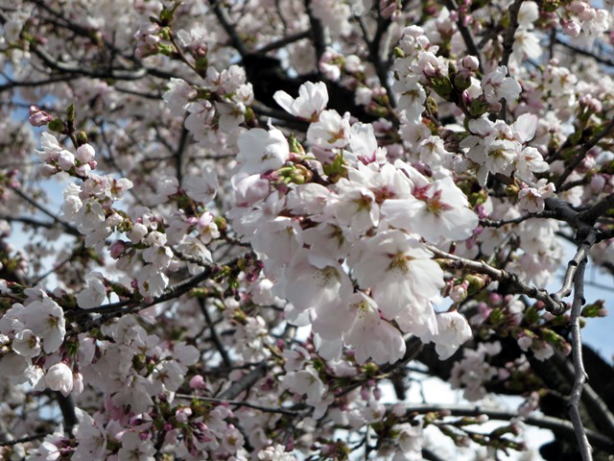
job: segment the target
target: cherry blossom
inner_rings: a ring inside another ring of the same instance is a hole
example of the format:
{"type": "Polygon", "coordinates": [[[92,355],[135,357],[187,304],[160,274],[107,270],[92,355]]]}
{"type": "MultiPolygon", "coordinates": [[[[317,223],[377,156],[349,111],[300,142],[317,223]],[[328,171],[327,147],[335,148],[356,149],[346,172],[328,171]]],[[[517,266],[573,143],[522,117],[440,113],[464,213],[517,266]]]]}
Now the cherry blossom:
{"type": "Polygon", "coordinates": [[[323,82],[307,82],[299,87],[299,94],[297,98],[293,99],[289,94],[284,91],[279,91],[275,93],[274,98],[277,103],[285,110],[289,113],[297,117],[312,121],[317,121],[320,113],[325,109],[328,102],[328,94],[326,86],[323,82]]]}

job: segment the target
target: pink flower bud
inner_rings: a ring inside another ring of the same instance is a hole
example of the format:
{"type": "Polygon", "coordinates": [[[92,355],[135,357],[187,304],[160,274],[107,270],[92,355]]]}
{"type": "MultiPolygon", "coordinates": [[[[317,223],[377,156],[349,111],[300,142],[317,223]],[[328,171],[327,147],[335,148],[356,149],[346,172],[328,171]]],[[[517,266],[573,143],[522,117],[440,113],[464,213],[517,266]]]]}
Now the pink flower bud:
{"type": "Polygon", "coordinates": [[[195,375],[190,379],[189,384],[190,388],[195,389],[205,389],[206,387],[206,383],[202,375],[195,375]]]}
{"type": "Polygon", "coordinates": [[[54,118],[50,114],[40,109],[36,106],[33,105],[29,107],[29,115],[28,120],[31,125],[38,127],[46,125],[54,118]]]}
{"type": "Polygon", "coordinates": [[[569,11],[577,15],[583,14],[587,9],[588,5],[581,1],[573,1],[572,3],[567,6],[568,11],[569,11]]]}
{"type": "Polygon", "coordinates": [[[468,283],[467,281],[463,281],[462,283],[455,285],[451,288],[450,295],[451,299],[456,302],[459,302],[466,298],[467,294],[468,283]]]}
{"type": "Polygon", "coordinates": [[[124,251],[126,247],[126,246],[125,242],[121,241],[116,241],[111,245],[110,250],[111,257],[114,259],[119,259],[124,251]]]}
{"type": "Polygon", "coordinates": [[[460,64],[463,69],[470,71],[476,71],[479,67],[479,62],[476,56],[468,55],[461,59],[460,64]]]}
{"type": "Polygon", "coordinates": [[[581,26],[579,22],[574,20],[562,20],[561,22],[564,32],[572,37],[578,37],[581,31],[581,26]]]}
{"type": "Polygon", "coordinates": [[[491,305],[495,305],[495,306],[500,304],[502,300],[503,299],[501,295],[497,293],[490,293],[489,296],[489,302],[491,305]]]}

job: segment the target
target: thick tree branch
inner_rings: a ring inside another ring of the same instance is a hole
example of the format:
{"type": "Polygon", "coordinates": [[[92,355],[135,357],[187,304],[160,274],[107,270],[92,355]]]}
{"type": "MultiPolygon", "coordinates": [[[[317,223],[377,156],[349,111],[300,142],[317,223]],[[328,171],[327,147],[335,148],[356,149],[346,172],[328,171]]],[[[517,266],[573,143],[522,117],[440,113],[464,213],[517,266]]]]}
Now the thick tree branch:
{"type": "Polygon", "coordinates": [[[365,43],[369,51],[369,57],[376,71],[380,84],[386,91],[391,108],[397,107],[388,79],[389,75],[387,63],[381,58],[381,42],[384,35],[392,22],[390,18],[383,18],[378,7],[378,14],[377,27],[373,39],[369,39],[367,31],[362,18],[358,17],[356,19],[361,29],[365,43]]]}
{"type": "Polygon", "coordinates": [[[71,395],[65,396],[59,392],[56,392],[56,399],[59,407],[62,414],[65,434],[69,437],[72,437],[74,428],[78,423],[77,417],[75,411],[75,404],[73,399],[71,395]]]}
{"type": "Polygon", "coordinates": [[[41,228],[51,229],[61,227],[67,233],[78,237],[82,235],[78,231],[74,232],[71,230],[61,225],[56,222],[50,222],[40,221],[33,218],[27,217],[16,217],[4,215],[0,215],[0,220],[4,220],[8,222],[18,222],[29,226],[41,228]]]}
{"type": "Polygon", "coordinates": [[[78,75],[62,75],[60,76],[50,77],[46,79],[30,81],[16,81],[10,80],[6,83],[0,85],[0,93],[9,90],[16,88],[23,87],[36,87],[48,85],[61,82],[64,82],[75,79],[79,77],[78,75]]]}

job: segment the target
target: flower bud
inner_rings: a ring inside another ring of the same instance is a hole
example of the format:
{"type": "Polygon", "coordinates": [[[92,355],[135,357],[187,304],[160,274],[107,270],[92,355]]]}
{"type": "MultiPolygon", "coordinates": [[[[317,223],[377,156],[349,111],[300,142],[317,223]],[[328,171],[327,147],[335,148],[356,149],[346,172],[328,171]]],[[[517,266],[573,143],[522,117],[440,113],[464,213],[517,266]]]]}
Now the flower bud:
{"type": "Polygon", "coordinates": [[[58,165],[62,170],[67,171],[74,167],[75,163],[75,157],[70,151],[66,150],[62,150],[58,155],[57,159],[58,165]]]}
{"type": "Polygon", "coordinates": [[[192,411],[190,407],[184,407],[179,409],[178,409],[175,414],[176,420],[181,423],[186,423],[191,415],[192,411]]]}
{"type": "Polygon", "coordinates": [[[476,71],[479,67],[479,61],[476,56],[468,55],[461,59],[459,63],[461,68],[472,72],[476,71]]]}
{"type": "Polygon", "coordinates": [[[60,362],[50,367],[45,376],[45,384],[52,390],[61,392],[65,396],[69,395],[73,388],[73,374],[71,369],[64,363],[60,362]]]}
{"type": "Polygon", "coordinates": [[[189,384],[190,388],[195,389],[204,389],[206,388],[206,384],[204,379],[203,376],[199,375],[195,375],[190,379],[189,384]]]}
{"type": "Polygon", "coordinates": [[[54,118],[50,114],[40,109],[36,106],[33,105],[29,107],[29,115],[28,120],[31,125],[37,127],[43,126],[48,124],[54,118]]]}
{"type": "Polygon", "coordinates": [[[86,143],[82,145],[77,149],[76,154],[76,158],[82,163],[88,163],[94,159],[95,155],[95,150],[91,145],[86,143]]]}
{"type": "Polygon", "coordinates": [[[126,247],[126,243],[120,240],[113,243],[110,248],[110,253],[112,258],[115,259],[119,259],[123,253],[126,247]]]}
{"type": "Polygon", "coordinates": [[[469,285],[467,281],[464,281],[461,283],[453,286],[450,291],[450,296],[454,302],[460,302],[466,298],[467,294],[468,285],[469,285]]]}
{"type": "Polygon", "coordinates": [[[128,236],[132,242],[133,243],[139,243],[147,233],[148,231],[147,227],[141,223],[135,223],[132,228],[133,229],[129,232],[128,236]]]}

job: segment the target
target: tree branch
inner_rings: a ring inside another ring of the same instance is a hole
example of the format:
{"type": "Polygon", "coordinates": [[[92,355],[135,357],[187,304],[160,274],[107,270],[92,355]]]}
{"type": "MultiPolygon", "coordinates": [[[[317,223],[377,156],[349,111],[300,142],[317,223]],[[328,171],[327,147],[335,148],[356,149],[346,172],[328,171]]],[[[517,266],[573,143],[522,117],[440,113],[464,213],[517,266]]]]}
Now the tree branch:
{"type": "Polygon", "coordinates": [[[220,6],[221,0],[211,0],[210,3],[212,7],[214,13],[218,20],[218,21],[230,39],[233,47],[237,50],[242,57],[248,54],[248,51],[238,34],[235,27],[230,22],[228,18],[224,9],[220,6]]]}
{"type": "Polygon", "coordinates": [[[444,261],[444,264],[456,268],[465,268],[475,272],[485,274],[498,281],[510,283],[521,293],[543,302],[547,310],[555,315],[561,315],[567,308],[564,304],[554,298],[544,289],[540,289],[528,285],[520,281],[517,276],[504,270],[493,267],[482,261],[475,261],[460,257],[443,251],[432,245],[425,244],[425,247],[429,249],[434,255],[445,260],[449,260],[450,262],[444,261]]]}
{"type": "Polygon", "coordinates": [[[462,9],[457,7],[454,0],[444,0],[444,3],[449,11],[456,11],[458,15],[458,18],[456,22],[457,27],[462,37],[466,47],[470,54],[474,55],[478,59],[479,71],[483,73],[482,59],[479,51],[471,32],[467,27],[465,23],[466,17],[462,9]]]}
{"type": "Polygon", "coordinates": [[[561,45],[570,50],[581,55],[595,59],[599,63],[614,68],[614,61],[606,58],[601,57],[589,51],[575,46],[560,39],[560,38],[556,37],[555,42],[560,45],[561,45]]]}
{"type": "Polygon", "coordinates": [[[21,198],[27,202],[35,208],[42,212],[49,217],[55,222],[63,227],[69,234],[77,236],[81,236],[81,234],[76,227],[61,219],[52,212],[42,205],[37,202],[22,191],[18,188],[9,186],[9,188],[21,198]]]}
{"type": "Polygon", "coordinates": [[[595,241],[596,236],[594,231],[591,231],[584,241],[580,244],[574,257],[568,262],[568,266],[564,278],[562,288],[551,296],[558,301],[567,296],[571,293],[571,288],[572,284],[577,278],[578,271],[580,266],[585,263],[588,252],[595,241]]]}
{"type": "Polygon", "coordinates": [[[199,396],[187,394],[182,394],[178,393],[176,397],[187,399],[201,400],[201,401],[247,407],[267,413],[279,413],[291,416],[296,416],[300,414],[300,412],[280,407],[278,408],[264,406],[243,401],[221,399],[217,398],[199,396]]]}
{"type": "Polygon", "coordinates": [[[224,391],[220,395],[220,399],[227,400],[231,400],[255,384],[257,381],[265,376],[268,369],[267,364],[262,364],[256,368],[231,385],[231,387],[224,391]]]}
{"type": "Polygon", "coordinates": [[[315,18],[311,11],[311,0],[305,0],[304,4],[306,12],[309,17],[311,37],[316,53],[316,70],[319,75],[320,71],[319,65],[322,57],[326,49],[326,45],[324,29],[319,19],[315,18]]]}
{"type": "Polygon", "coordinates": [[[255,54],[264,54],[271,51],[284,47],[294,42],[299,41],[306,38],[309,38],[311,34],[311,30],[306,30],[301,32],[300,32],[287,36],[263,46],[256,51],[255,54]]]}
{"type": "Polygon", "coordinates": [[[514,41],[514,37],[519,25],[518,20],[518,16],[520,8],[524,0],[515,0],[509,9],[510,24],[505,31],[503,39],[503,54],[499,65],[503,66],[507,66],[513,50],[514,41]]]}
{"type": "Polygon", "coordinates": [[[555,183],[556,190],[559,190],[569,176],[580,164],[590,149],[596,145],[614,129],[614,118],[596,135],[586,143],[582,145],[574,157],[566,167],[564,171],[555,183]]]}
{"type": "Polygon", "coordinates": [[[579,320],[581,313],[581,309],[585,302],[584,297],[584,274],[586,263],[586,257],[583,256],[576,270],[574,280],[574,298],[572,306],[570,321],[572,332],[572,355],[574,366],[574,381],[571,394],[569,398],[570,409],[569,410],[580,452],[583,461],[592,461],[592,452],[580,414],[579,406],[583,390],[583,386],[587,377],[583,362],[582,351],[582,344],[579,320]]]}
{"type": "Polygon", "coordinates": [[[75,411],[75,406],[74,401],[71,395],[65,396],[61,392],[56,392],[56,399],[59,407],[62,414],[64,425],[64,430],[65,434],[69,437],[73,437],[73,432],[74,428],[78,423],[75,411]]]}
{"type": "Polygon", "coordinates": [[[232,368],[233,364],[228,353],[217,332],[213,321],[205,303],[203,299],[199,299],[200,308],[204,316],[211,335],[211,339],[219,353],[225,366],[228,368],[232,368]]]}
{"type": "Polygon", "coordinates": [[[526,220],[534,218],[557,218],[556,213],[549,210],[545,210],[539,213],[531,213],[512,219],[506,220],[502,220],[480,219],[480,225],[487,227],[499,228],[509,224],[518,224],[526,220]]]}
{"type": "MultiPolygon", "coordinates": [[[[469,407],[449,405],[415,404],[406,408],[406,415],[410,416],[413,413],[446,412],[453,416],[476,416],[485,415],[492,419],[508,421],[519,417],[517,412],[497,410],[489,410],[478,407],[473,408],[469,407]]],[[[574,434],[574,426],[568,421],[561,419],[543,415],[538,416],[532,415],[523,419],[523,422],[530,425],[570,435],[574,434]]],[[[614,453],[614,440],[609,436],[590,430],[586,430],[586,435],[595,446],[610,453],[614,453]]]]}
{"type": "Polygon", "coordinates": [[[39,440],[50,434],[46,433],[43,433],[41,434],[33,435],[20,438],[19,439],[9,440],[0,441],[0,447],[14,446],[15,445],[32,441],[39,440]]]}

